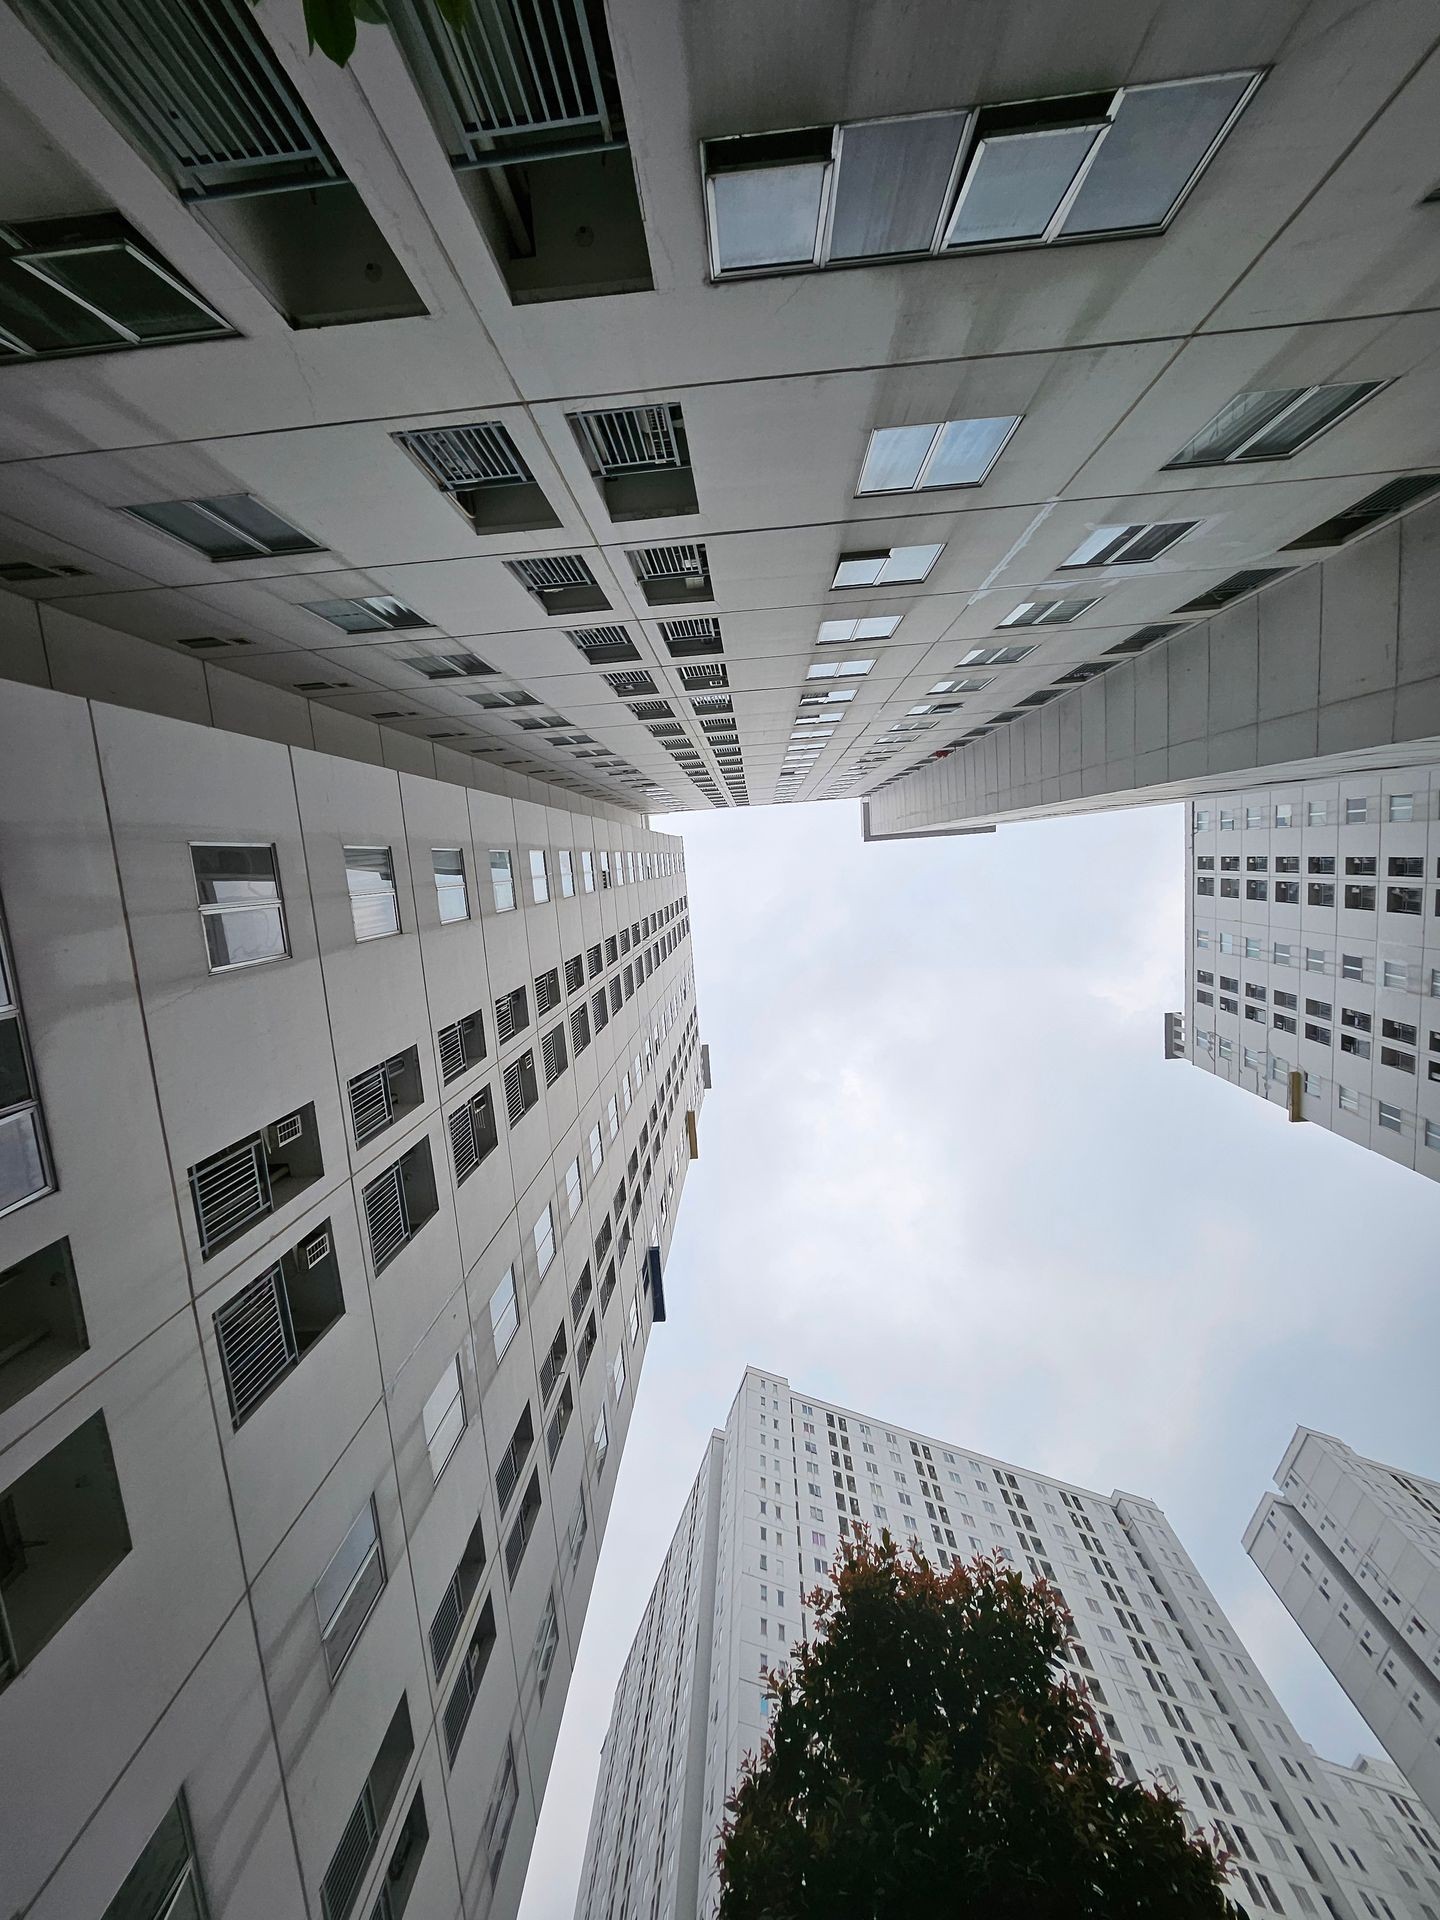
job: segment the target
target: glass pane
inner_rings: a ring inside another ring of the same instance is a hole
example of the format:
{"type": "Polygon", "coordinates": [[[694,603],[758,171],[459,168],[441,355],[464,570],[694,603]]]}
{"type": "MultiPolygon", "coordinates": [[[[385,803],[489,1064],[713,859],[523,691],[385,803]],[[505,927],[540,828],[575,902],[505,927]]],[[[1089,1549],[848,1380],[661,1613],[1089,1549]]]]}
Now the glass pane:
{"type": "Polygon", "coordinates": [[[921,484],[926,489],[950,486],[978,484],[984,480],[1018,421],[1018,415],[945,422],[921,484]]]}
{"type": "Polygon", "coordinates": [[[35,266],[46,278],[99,308],[143,339],[161,339],[178,336],[229,331],[227,327],[171,283],[139,251],[120,243],[35,256],[35,266]]]}
{"type": "Polygon", "coordinates": [[[1240,457],[1247,459],[1287,457],[1324,430],[1331,422],[1377,389],[1381,383],[1358,383],[1351,385],[1331,386],[1314,390],[1296,407],[1255,440],[1240,457]]]}
{"type": "Polygon", "coordinates": [[[424,1405],[422,1419],[428,1445],[451,1417],[454,1406],[461,1399],[458,1357],[452,1359],[424,1405]]]}
{"type": "Polygon", "coordinates": [[[858,640],[884,639],[893,635],[900,623],[901,616],[875,616],[858,619],[854,624],[853,633],[848,637],[858,640]]]}
{"type": "Polygon", "coordinates": [[[258,904],[279,899],[273,848],[264,846],[194,846],[191,850],[200,904],[258,904]]]}
{"type": "Polygon", "coordinates": [[[515,907],[514,885],[509,852],[504,850],[491,850],[489,858],[493,892],[497,911],[509,911],[515,907]]]}
{"type": "Polygon", "coordinates": [[[398,906],[393,893],[362,893],[352,894],[351,903],[353,925],[357,939],[362,940],[394,934],[399,932],[398,906]]]}
{"type": "Polygon", "coordinates": [[[429,1433],[427,1424],[429,1456],[433,1474],[437,1480],[464,1430],[465,1420],[463,1401],[457,1393],[444,1412],[439,1424],[429,1433]]]}
{"type": "Polygon", "coordinates": [[[893,548],[876,578],[882,582],[907,582],[924,580],[942,550],[942,543],[893,548]]]}
{"type": "Polygon", "coordinates": [[[30,1100],[33,1094],[22,1042],[19,1020],[14,1016],[0,1017],[0,1111],[30,1100]]]}
{"type": "Polygon", "coordinates": [[[944,242],[949,247],[1036,238],[1043,234],[1100,130],[1094,125],[995,136],[979,142],[944,242]]]}
{"type": "Polygon", "coordinates": [[[444,875],[463,876],[463,856],[460,849],[439,848],[432,850],[433,869],[437,877],[444,875]]]}
{"type": "Polygon", "coordinates": [[[345,855],[348,886],[352,894],[380,890],[393,890],[393,872],[390,848],[345,848],[345,855]]]}
{"type": "Polygon", "coordinates": [[[493,1337],[497,1358],[502,1355],[518,1327],[518,1307],[513,1272],[509,1272],[490,1299],[490,1315],[493,1337]]]}
{"type": "Polygon", "coordinates": [[[463,877],[457,878],[437,877],[437,896],[440,922],[447,924],[468,919],[468,899],[463,877]]]}
{"type": "Polygon", "coordinates": [[[1269,421],[1300,397],[1303,389],[1244,391],[1229,401],[1199,433],[1167,463],[1171,468],[1221,463],[1269,421]]]}
{"type": "Polygon", "coordinates": [[[841,587],[875,584],[880,578],[882,568],[887,564],[887,556],[878,555],[842,559],[837,566],[832,586],[841,587]]]}
{"type": "Polygon", "coordinates": [[[176,538],[215,561],[257,557],[257,549],[252,542],[229,533],[224,527],[197,510],[194,504],[181,501],[164,501],[128,507],[127,512],[176,538]]]}
{"type": "Polygon", "coordinates": [[[1103,144],[1062,226],[1065,235],[1161,226],[1254,77],[1245,74],[1125,90],[1103,144]]]}
{"type": "Polygon", "coordinates": [[[0,1211],[45,1191],[48,1186],[39,1139],[37,1118],[33,1111],[23,1111],[0,1120],[0,1211]]]}
{"type": "Polygon", "coordinates": [[[349,633],[362,633],[384,631],[388,623],[362,601],[350,599],[303,603],[306,610],[349,633]]]}
{"type": "Polygon", "coordinates": [[[712,175],[716,256],[721,272],[770,265],[809,263],[814,258],[828,162],[810,161],[795,164],[712,175]]]}
{"type": "Polygon", "coordinates": [[[316,1585],[315,1598],[323,1632],[328,1632],[338,1611],[357,1575],[379,1542],[372,1504],[367,1502],[316,1585]]]}
{"type": "Polygon", "coordinates": [[[857,490],[859,494],[913,489],[938,429],[938,422],[923,425],[878,429],[872,432],[857,490]]]}
{"type": "Polygon", "coordinates": [[[272,512],[263,503],[248,495],[239,494],[212,498],[201,503],[249,536],[269,551],[276,554],[318,550],[317,543],[272,512]]]}
{"type": "Polygon", "coordinates": [[[37,276],[26,272],[11,258],[0,258],[0,327],[37,353],[51,352],[88,347],[120,346],[129,344],[115,326],[75,305],[70,298],[37,276]]]}
{"type": "Polygon", "coordinates": [[[836,260],[908,252],[927,252],[932,247],[968,114],[955,113],[849,126],[842,130],[829,256],[836,260]]]}
{"type": "Polygon", "coordinates": [[[278,907],[221,911],[202,915],[210,968],[216,970],[284,957],[287,952],[282,913],[278,907]]]}
{"type": "Polygon", "coordinates": [[[194,1888],[189,1870],[190,1852],[178,1801],[166,1814],[102,1916],[102,1920],[168,1920],[172,1913],[181,1916],[199,1912],[193,1903],[187,1907],[182,1896],[177,1907],[172,1900],[182,1873],[184,1888],[194,1888]]]}
{"type": "Polygon", "coordinates": [[[854,620],[835,620],[821,622],[817,635],[817,644],[825,645],[848,642],[856,637],[856,630],[859,623],[854,620]]]}

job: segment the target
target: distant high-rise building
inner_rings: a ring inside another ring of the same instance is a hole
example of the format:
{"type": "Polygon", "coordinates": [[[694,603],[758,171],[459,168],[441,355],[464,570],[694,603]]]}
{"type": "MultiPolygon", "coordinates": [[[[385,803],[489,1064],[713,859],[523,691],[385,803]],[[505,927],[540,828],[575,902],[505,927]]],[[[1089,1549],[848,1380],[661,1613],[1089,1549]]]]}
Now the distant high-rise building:
{"type": "Polygon", "coordinates": [[[1440,1913],[1440,1836],[1385,1763],[1361,1760],[1352,1769],[1318,1757],[1299,1737],[1159,1509],[1141,1496],[1097,1494],[795,1391],[781,1375],[748,1369],[724,1427],[713,1436],[622,1675],[603,1749],[575,1920],[643,1913],[657,1920],[709,1920],[719,1891],[714,1859],[721,1819],[745,1755],[759,1751],[769,1715],[764,1676],[813,1625],[804,1596],[826,1581],[837,1547],[860,1523],[915,1544],[943,1566],[984,1550],[1058,1585],[1074,1618],[1073,1673],[1088,1689],[1125,1777],[1165,1782],[1180,1798],[1191,1829],[1216,1827],[1235,1860],[1229,1893],[1250,1915],[1329,1916],[1329,1920],[1435,1920],[1440,1913]]]}
{"type": "Polygon", "coordinates": [[[1279,1105],[1295,1120],[1317,1124],[1436,1179],[1440,1177],[1440,1032],[1436,1025],[1440,977],[1434,882],[1440,866],[1440,765],[1399,768],[1378,764],[1333,780],[1234,790],[1189,807],[1186,852],[1186,1006],[1183,1016],[1166,1016],[1165,1050],[1279,1105]]]}
{"type": "Polygon", "coordinates": [[[683,848],[636,816],[457,758],[426,775],[266,737],[263,704],[244,733],[12,684],[0,706],[0,1911],[37,1920],[456,1920],[515,1911],[641,1366],[664,1308],[665,1263],[709,1073],[697,1026],[683,848]]]}
{"type": "Polygon", "coordinates": [[[1245,1533],[1245,1548],[1434,1819],[1440,1823],[1440,1483],[1363,1457],[1337,1438],[1299,1427],[1275,1473],[1279,1493],[1266,1493],[1245,1533]]]}

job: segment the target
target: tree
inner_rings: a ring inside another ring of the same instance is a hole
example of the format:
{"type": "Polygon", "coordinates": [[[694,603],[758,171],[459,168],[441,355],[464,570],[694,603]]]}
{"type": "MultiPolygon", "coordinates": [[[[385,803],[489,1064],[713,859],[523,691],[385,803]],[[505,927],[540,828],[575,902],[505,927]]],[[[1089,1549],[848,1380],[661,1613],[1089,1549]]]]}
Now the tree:
{"type": "MultiPolygon", "coordinates": [[[[318,49],[339,66],[347,64],[356,44],[358,23],[384,25],[386,18],[381,0],[303,0],[303,10],[310,50],[318,49]]],[[[469,13],[469,0],[428,0],[452,26],[459,28],[469,13]]],[[[260,0],[251,0],[252,5],[258,5],[260,0]]]]}
{"type": "Polygon", "coordinates": [[[1161,1789],[1120,1779],[1085,1690],[1060,1670],[1072,1633],[1060,1591],[1043,1580],[1031,1584],[999,1558],[981,1557],[943,1572],[885,1534],[842,1544],[831,1587],[809,1596],[818,1630],[770,1680],[771,1724],[759,1755],[747,1761],[721,1833],[719,1920],[1083,1920],[1236,1920],[1244,1913],[1222,1893],[1226,1856],[1203,1837],[1189,1838],[1177,1802],[1161,1789]]]}

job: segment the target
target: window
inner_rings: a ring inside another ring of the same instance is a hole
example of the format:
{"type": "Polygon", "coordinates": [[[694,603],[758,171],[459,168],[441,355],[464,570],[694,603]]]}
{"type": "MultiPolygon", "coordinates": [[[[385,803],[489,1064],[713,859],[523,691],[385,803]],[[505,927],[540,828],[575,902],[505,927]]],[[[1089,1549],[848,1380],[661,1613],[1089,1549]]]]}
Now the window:
{"type": "Polygon", "coordinates": [[[328,1221],[229,1299],[212,1316],[232,1423],[237,1430],[346,1310],[328,1221]]]}
{"type": "Polygon", "coordinates": [[[1403,1117],[1400,1109],[1383,1101],[1377,1101],[1377,1123],[1383,1129],[1398,1132],[1403,1131],[1403,1117]]]}
{"type": "Polygon", "coordinates": [[[577,1056],[587,1048],[591,1041],[590,1019],[586,1008],[583,1004],[573,1010],[570,1015],[571,1045],[573,1053],[577,1056]]]}
{"type": "Polygon", "coordinates": [[[537,1468],[529,1480],[516,1519],[506,1540],[505,1556],[508,1584],[513,1587],[529,1539],[532,1535],[541,1509],[539,1473],[537,1468]]]}
{"type": "Polygon", "coordinates": [[[831,589],[923,581],[927,577],[943,548],[943,542],[934,544],[890,547],[844,554],[838,560],[831,589]]]}
{"type": "MultiPolygon", "coordinates": [[[[283,1206],[324,1172],[314,1108],[313,1103],[276,1121],[189,1168],[187,1175],[203,1259],[209,1258],[283,1206]]],[[[0,1104],[0,1141],[4,1141],[4,1107],[0,1104]]],[[[6,1032],[0,1024],[0,1047],[6,1032]]],[[[0,1090],[0,1102],[9,1096],[0,1090]]]]}
{"type": "Polygon", "coordinates": [[[1177,521],[1146,524],[1109,525],[1097,527],[1061,564],[1064,569],[1146,564],[1158,558],[1193,529],[1197,523],[1177,521]]]}
{"type": "Polygon", "coordinates": [[[355,1519],[315,1586],[314,1597],[326,1670],[333,1685],[387,1581],[386,1569],[372,1495],[355,1519]]]}
{"type": "Polygon", "coordinates": [[[1018,425],[1021,416],[997,416],[872,430],[857,488],[858,495],[981,485],[1018,425]]]}
{"type": "Polygon", "coordinates": [[[978,646],[970,648],[962,658],[961,665],[1004,665],[1020,663],[1036,650],[1033,644],[1022,645],[992,646],[978,646]]]}
{"type": "Polygon", "coordinates": [[[603,1404],[599,1410],[594,1426],[592,1438],[593,1442],[595,1470],[598,1475],[608,1451],[609,1441],[607,1416],[603,1404]]]}
{"type": "Polygon", "coordinates": [[[423,1430],[434,1483],[438,1481],[458,1445],[466,1424],[466,1412],[463,1390],[460,1356],[456,1354],[448,1363],[439,1381],[426,1401],[423,1410],[423,1430]]]}
{"type": "Polygon", "coordinates": [[[125,507],[123,511],[190,547],[215,563],[323,551],[321,545],[277,515],[261,501],[245,493],[194,500],[172,500],[125,507]]]}
{"type": "Polygon", "coordinates": [[[498,1878],[508,1836],[518,1802],[518,1784],[513,1749],[513,1741],[507,1738],[506,1754],[498,1773],[497,1780],[485,1817],[483,1838],[492,1888],[498,1878]]]}
{"type": "Polygon", "coordinates": [[[1257,74],[1200,77],[1066,98],[986,106],[958,105],[939,113],[712,139],[703,144],[707,221],[712,275],[815,270],[889,257],[942,254],[975,248],[1027,245],[1163,229],[1259,82],[1257,74]]]}
{"type": "Polygon", "coordinates": [[[471,1530],[460,1559],[432,1616],[428,1634],[433,1667],[437,1680],[444,1669],[470,1603],[479,1585],[486,1563],[486,1554],[482,1524],[478,1517],[471,1530]]]}
{"type": "Polygon", "coordinates": [[[262,963],[288,956],[288,942],[274,846],[266,845],[226,845],[198,844],[190,848],[209,971],[213,972],[262,963]]]}
{"type": "Polygon", "coordinates": [[[1348,910],[1374,911],[1376,902],[1376,888],[1370,885],[1346,884],[1343,893],[1343,905],[1348,910]]]}
{"type": "Polygon", "coordinates": [[[1387,817],[1390,823],[1407,822],[1414,819],[1414,796],[1410,794],[1390,794],[1387,800],[1387,817]]]}
{"type": "Polygon", "coordinates": [[[497,1040],[502,1046],[530,1024],[528,997],[526,987],[520,986],[498,996],[495,1001],[495,1013],[497,1040]]]}
{"type": "Polygon", "coordinates": [[[593,893],[596,887],[594,859],[593,852],[589,849],[581,849],[581,874],[583,891],[587,893],[593,893]]]}
{"type": "Polygon", "coordinates": [[[512,1265],[492,1293],[489,1303],[489,1314],[494,1350],[497,1361],[503,1356],[518,1329],[519,1313],[515,1273],[512,1265]]]}
{"type": "Polygon", "coordinates": [[[534,1444],[534,1428],[531,1407],[527,1402],[496,1469],[495,1486],[497,1509],[502,1515],[509,1504],[534,1444]]]}
{"type": "Polygon", "coordinates": [[[547,853],[542,849],[530,849],[528,857],[532,898],[537,905],[550,900],[550,890],[547,853]]]}
{"type": "MultiPolygon", "coordinates": [[[[392,438],[411,456],[440,491],[455,504],[477,532],[486,533],[555,528],[559,523],[506,429],[500,422],[483,420],[456,426],[422,428],[394,434],[392,438]]],[[[465,58],[454,51],[451,58],[465,58]]]]}
{"type": "Polygon", "coordinates": [[[478,1010],[438,1031],[436,1037],[443,1083],[447,1084],[461,1076],[485,1058],[486,1052],[482,1015],[478,1010]]]}
{"type": "Polygon", "coordinates": [[[441,923],[449,923],[469,919],[469,906],[463,850],[459,848],[432,848],[432,862],[436,888],[439,916],[441,923]]]}
{"type": "Polygon", "coordinates": [[[539,1101],[539,1091],[533,1050],[528,1050],[504,1070],[503,1081],[509,1123],[513,1128],[539,1101]]]}
{"type": "Polygon", "coordinates": [[[358,598],[348,598],[302,603],[306,610],[350,634],[363,634],[390,631],[404,631],[433,625],[426,617],[395,597],[382,595],[358,598]]]}
{"type": "Polygon", "coordinates": [[[12,970],[0,926],[0,1215],[50,1191],[54,1184],[49,1162],[48,1149],[12,970]]]}
{"type": "MultiPolygon", "coordinates": [[[[1357,1114],[1359,1110],[1359,1097],[1357,1092],[1346,1087],[1337,1085],[1337,1097],[1340,1108],[1344,1111],[1357,1114]]],[[[1342,1047],[1344,1042],[1342,1037],[1342,1047]]]]}
{"type": "MultiPolygon", "coordinates": [[[[1423,891],[1421,887],[1389,886],[1386,892],[1386,910],[1391,913],[1418,916],[1423,912],[1423,891]]],[[[1370,906],[1374,905],[1375,888],[1364,889],[1370,896],[1370,906]]]]}
{"type": "Polygon", "coordinates": [[[356,941],[364,941],[396,934],[401,930],[391,851],[388,847],[345,847],[344,852],[346,878],[356,941]]]}
{"type": "Polygon", "coordinates": [[[0,1492],[0,1548],[6,1573],[0,1591],[0,1690],[9,1682],[101,1585],[130,1550],[131,1541],[103,1412],[96,1412],[0,1492]]]}
{"type": "Polygon", "coordinates": [[[532,1237],[539,1275],[543,1276],[553,1260],[555,1252],[554,1220],[553,1205],[548,1202],[532,1228],[532,1237]]]}
{"type": "Polygon", "coordinates": [[[598,1172],[603,1160],[603,1144],[601,1127],[597,1121],[590,1130],[587,1141],[591,1173],[598,1172]]]}
{"type": "Polygon", "coordinates": [[[562,1020],[543,1036],[541,1045],[542,1059],[546,1087],[552,1086],[568,1069],[569,1061],[565,1037],[565,1025],[562,1020]]]}
{"type": "Polygon", "coordinates": [[[499,1140],[492,1089],[487,1086],[452,1110],[447,1120],[457,1185],[463,1184],[496,1147],[499,1140]]]}
{"type": "Polygon", "coordinates": [[[1389,383],[1382,381],[1288,389],[1243,391],[1235,396],[1166,464],[1169,469],[1290,458],[1389,383]]]}
{"type": "Polygon", "coordinates": [[[820,623],[816,638],[819,645],[849,644],[858,641],[873,641],[892,637],[899,625],[902,615],[850,619],[828,620],[820,623]]]}
{"type": "Polygon", "coordinates": [[[561,896],[566,898],[573,897],[576,891],[573,854],[569,848],[560,848],[557,855],[559,871],[561,896]]]}
{"type": "Polygon", "coordinates": [[[428,1135],[361,1190],[374,1271],[378,1276],[439,1210],[428,1135]]]}
{"type": "Polygon", "coordinates": [[[580,1161],[578,1155],[568,1166],[565,1173],[565,1187],[567,1211],[567,1218],[573,1219],[580,1208],[583,1192],[580,1161]]]}
{"type": "Polygon", "coordinates": [[[499,913],[512,911],[517,906],[511,855],[508,850],[492,849],[489,854],[492,893],[495,911],[499,913]]]}
{"type": "Polygon", "coordinates": [[[87,1348],[89,1344],[68,1239],[60,1239],[0,1272],[0,1411],[13,1404],[87,1348]]]}
{"type": "Polygon", "coordinates": [[[349,1081],[347,1092],[356,1147],[363,1146],[421,1103],[423,1095],[417,1047],[412,1047],[366,1070],[349,1081]]]}
{"type": "Polygon", "coordinates": [[[403,1693],[354,1807],[347,1821],[321,1885],[322,1920],[348,1920],[415,1745],[406,1697],[403,1693]]]}
{"type": "MultiPolygon", "coordinates": [[[[1095,598],[1026,601],[1019,604],[998,623],[1003,627],[1027,627],[1061,625],[1072,622],[1098,602],[1095,598]]],[[[969,664],[970,658],[967,654],[965,664],[969,664]]]]}
{"type": "Polygon", "coordinates": [[[627,1373],[623,1349],[617,1349],[610,1362],[610,1375],[613,1393],[618,1406],[626,1383],[627,1373]]]}

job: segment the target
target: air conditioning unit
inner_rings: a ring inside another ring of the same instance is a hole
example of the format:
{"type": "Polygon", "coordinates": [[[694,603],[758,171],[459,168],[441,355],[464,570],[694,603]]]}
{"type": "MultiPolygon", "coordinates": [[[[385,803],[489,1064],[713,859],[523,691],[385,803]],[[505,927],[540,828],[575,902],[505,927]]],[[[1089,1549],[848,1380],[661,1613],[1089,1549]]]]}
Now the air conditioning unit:
{"type": "Polygon", "coordinates": [[[304,1249],[307,1268],[313,1268],[329,1256],[331,1249],[331,1242],[329,1232],[320,1232],[307,1242],[304,1249]]]}
{"type": "Polygon", "coordinates": [[[268,1131],[270,1138],[269,1144],[276,1149],[283,1148],[299,1140],[303,1132],[303,1120],[301,1114],[297,1113],[277,1121],[268,1131]]]}

